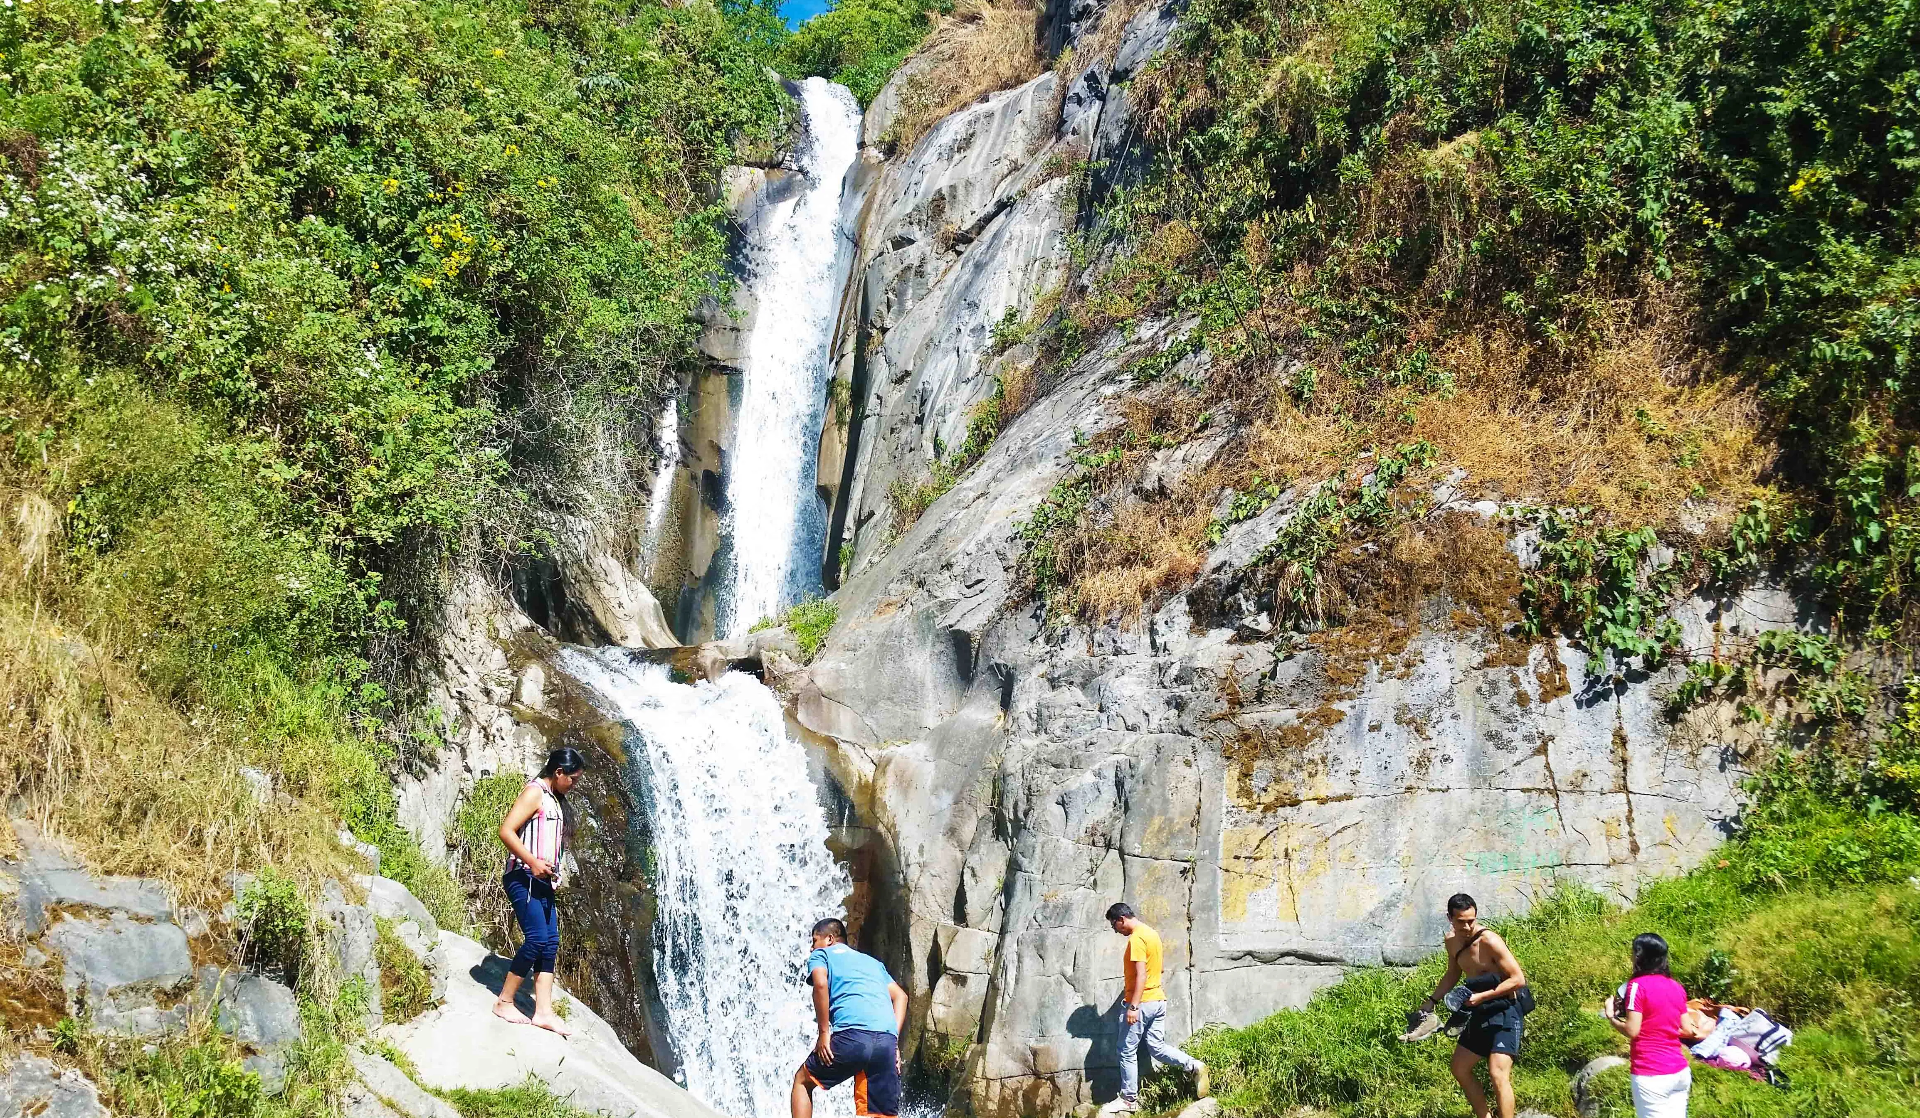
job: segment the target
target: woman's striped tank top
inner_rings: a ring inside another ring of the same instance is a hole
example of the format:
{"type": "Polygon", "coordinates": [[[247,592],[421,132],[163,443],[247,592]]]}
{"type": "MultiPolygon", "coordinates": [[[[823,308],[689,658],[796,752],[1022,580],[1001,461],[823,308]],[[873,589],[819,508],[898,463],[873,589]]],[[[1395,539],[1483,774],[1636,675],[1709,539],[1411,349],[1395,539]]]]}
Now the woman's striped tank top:
{"type": "MultiPolygon", "coordinates": [[[[563,852],[564,830],[564,815],[559,799],[544,780],[535,778],[528,781],[528,786],[538,787],[541,793],[540,805],[518,832],[519,839],[532,855],[552,865],[557,877],[563,852]]],[[[518,857],[509,852],[508,869],[527,868],[518,857]]]]}

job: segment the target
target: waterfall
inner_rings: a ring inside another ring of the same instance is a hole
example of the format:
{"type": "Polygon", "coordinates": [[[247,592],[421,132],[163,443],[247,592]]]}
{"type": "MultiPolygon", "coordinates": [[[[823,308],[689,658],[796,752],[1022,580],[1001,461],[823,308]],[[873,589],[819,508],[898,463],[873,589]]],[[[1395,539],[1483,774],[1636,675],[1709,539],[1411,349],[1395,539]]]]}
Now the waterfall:
{"type": "Polygon", "coordinates": [[[671,502],[673,479],[681,460],[677,400],[669,397],[656,424],[662,453],[650,489],[647,521],[645,553],[650,564],[657,560],[662,543],[661,537],[671,502]]]}
{"type": "MultiPolygon", "coordinates": [[[[605,712],[630,726],[627,781],[640,799],[652,836],[650,877],[658,900],[654,933],[655,973],[671,1036],[689,1091],[733,1118],[776,1118],[786,1114],[791,1075],[814,1041],[813,1015],[802,972],[811,925],[823,916],[842,916],[851,881],[826,848],[827,825],[808,774],[804,748],[787,737],[781,707],[771,692],[751,676],[736,673],[690,686],[671,682],[667,667],[637,661],[626,650],[566,648],[559,666],[597,693],[605,712]]],[[[824,1116],[851,1112],[844,1093],[816,1093],[816,1107],[824,1116]]]]}
{"type": "Polygon", "coordinates": [[[733,583],[721,595],[719,632],[732,637],[820,588],[820,564],[825,548],[825,515],[814,488],[813,465],[825,413],[825,390],[831,374],[829,353],[846,243],[839,216],[843,180],[857,153],[861,113],[849,90],[816,77],[803,82],[800,100],[806,139],[800,159],[801,188],[769,202],[758,239],[745,253],[743,284],[758,305],[744,355],[741,396],[726,474],[727,519],[722,531],[732,556],[733,583]]]}

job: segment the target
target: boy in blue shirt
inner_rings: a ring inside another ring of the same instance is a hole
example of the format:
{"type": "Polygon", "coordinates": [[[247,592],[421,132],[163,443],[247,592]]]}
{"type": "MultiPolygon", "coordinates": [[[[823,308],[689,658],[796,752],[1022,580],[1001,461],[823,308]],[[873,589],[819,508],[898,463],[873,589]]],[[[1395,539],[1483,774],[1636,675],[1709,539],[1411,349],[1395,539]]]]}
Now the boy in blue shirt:
{"type": "Polygon", "coordinates": [[[791,1094],[791,1118],[812,1118],[812,1089],[832,1087],[852,1078],[857,1116],[898,1116],[902,1093],[897,1040],[906,1020],[908,997],[879,961],[846,945],[846,928],[840,920],[830,918],[819,921],[812,929],[812,949],[807,965],[818,1029],[816,1046],[795,1074],[791,1094]]]}

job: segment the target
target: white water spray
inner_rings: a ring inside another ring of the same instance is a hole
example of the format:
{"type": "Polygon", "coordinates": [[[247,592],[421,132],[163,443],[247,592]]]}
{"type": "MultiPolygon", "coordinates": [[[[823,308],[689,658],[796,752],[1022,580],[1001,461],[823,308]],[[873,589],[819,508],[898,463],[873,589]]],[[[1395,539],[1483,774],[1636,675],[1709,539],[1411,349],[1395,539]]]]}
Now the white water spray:
{"type": "Polygon", "coordinates": [[[657,559],[662,545],[661,535],[669,509],[675,472],[680,464],[681,452],[678,430],[677,400],[669,398],[659,418],[657,428],[662,454],[650,489],[645,552],[650,563],[657,559]]]}
{"type": "MultiPolygon", "coordinates": [[[[625,649],[567,649],[560,654],[560,666],[599,695],[606,713],[628,724],[640,740],[629,750],[628,782],[639,795],[651,827],[657,912],[654,935],[655,975],[688,1090],[733,1118],[776,1118],[785,1114],[792,1071],[808,1052],[814,1036],[811,1004],[802,974],[810,926],[824,916],[842,916],[851,881],[826,848],[827,826],[808,774],[804,748],[787,737],[781,708],[772,693],[751,676],[731,672],[715,683],[674,684],[664,666],[636,662],[625,649]]],[[[816,1110],[828,1116],[850,1112],[845,1091],[816,1093],[816,1110]]]]}
{"type": "Polygon", "coordinates": [[[737,636],[818,588],[818,565],[824,549],[825,523],[811,475],[825,409],[824,390],[831,374],[829,348],[838,302],[842,233],[839,207],[844,178],[857,153],[861,112],[850,92],[819,77],[803,82],[801,101],[807,142],[800,161],[805,183],[788,198],[772,203],[745,258],[746,283],[758,305],[746,348],[742,392],[727,473],[727,534],[733,557],[733,581],[721,604],[721,636],[737,636]]]}

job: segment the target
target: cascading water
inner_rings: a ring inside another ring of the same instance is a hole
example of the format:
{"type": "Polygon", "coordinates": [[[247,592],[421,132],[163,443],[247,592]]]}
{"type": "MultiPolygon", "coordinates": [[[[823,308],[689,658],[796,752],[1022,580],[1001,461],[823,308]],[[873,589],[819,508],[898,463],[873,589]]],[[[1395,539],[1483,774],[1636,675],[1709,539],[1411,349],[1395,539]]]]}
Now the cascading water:
{"type": "MultiPolygon", "coordinates": [[[[672,1046],[690,1091],[733,1118],[775,1118],[786,1113],[790,1075],[813,1043],[813,1012],[802,972],[809,929],[822,916],[843,915],[851,881],[827,849],[828,828],[800,745],[788,738],[779,701],[754,677],[738,673],[690,686],[672,682],[667,668],[638,660],[627,650],[566,648],[556,665],[597,695],[597,705],[630,728],[624,779],[641,804],[651,836],[655,979],[672,1046]]],[[[745,347],[741,390],[726,468],[726,513],[721,542],[730,566],[717,603],[719,634],[732,637],[818,588],[826,521],[810,476],[824,417],[831,333],[847,259],[839,212],[843,180],[857,152],[860,112],[847,89],[814,77],[801,86],[804,130],[799,181],[771,191],[743,260],[743,281],[758,310],[745,347]]],[[[665,454],[648,516],[649,545],[659,546],[676,458],[678,413],[671,404],[659,420],[665,454]]],[[[830,1118],[852,1112],[845,1091],[817,1097],[816,1108],[830,1118]]]]}
{"type": "MultiPolygon", "coordinates": [[[[851,881],[826,848],[827,824],[808,775],[803,747],[787,737],[781,707],[771,692],[749,675],[730,672],[715,683],[673,684],[665,667],[636,661],[625,649],[568,649],[560,654],[560,667],[598,694],[606,712],[631,727],[627,783],[635,789],[649,821],[653,841],[651,878],[657,899],[654,941],[656,979],[688,1090],[733,1118],[775,1118],[786,1113],[790,1075],[813,1043],[813,1010],[801,975],[811,925],[825,915],[842,916],[851,881]]],[[[816,1107],[824,1116],[851,1113],[843,1092],[817,1095],[816,1107]]]]}
{"type": "Polygon", "coordinates": [[[646,542],[646,553],[650,559],[657,558],[662,544],[662,534],[671,501],[673,479],[681,460],[678,425],[678,411],[677,400],[669,398],[659,418],[657,427],[661,450],[661,455],[649,496],[646,542]]]}
{"type": "Polygon", "coordinates": [[[819,562],[825,547],[825,518],[810,475],[825,414],[825,388],[831,374],[829,351],[846,244],[839,217],[844,176],[857,154],[861,111],[848,89],[814,77],[802,84],[801,106],[807,139],[799,159],[805,185],[773,206],[761,224],[763,235],[746,251],[744,283],[756,299],[757,312],[746,347],[741,398],[726,472],[728,517],[722,532],[732,557],[732,582],[719,601],[719,635],[734,636],[820,588],[819,562]]]}

